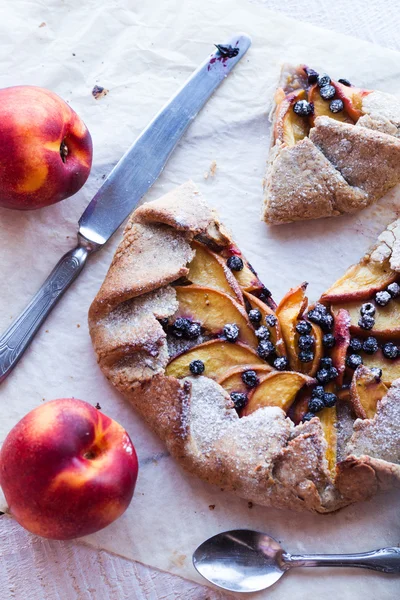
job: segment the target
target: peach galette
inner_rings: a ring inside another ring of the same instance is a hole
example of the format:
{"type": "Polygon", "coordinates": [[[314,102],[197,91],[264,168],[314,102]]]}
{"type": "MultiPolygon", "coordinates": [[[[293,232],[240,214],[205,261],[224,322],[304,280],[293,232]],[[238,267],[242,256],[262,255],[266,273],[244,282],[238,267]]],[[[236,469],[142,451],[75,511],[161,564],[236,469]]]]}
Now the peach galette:
{"type": "Polygon", "coordinates": [[[260,504],[328,512],[400,483],[400,225],[395,223],[383,233],[375,248],[347,272],[314,304],[309,306],[304,282],[291,289],[276,306],[271,294],[191,182],[155,201],[143,205],[132,214],[102,287],[91,306],[89,316],[90,331],[100,367],[112,384],[132,403],[183,466],[200,477],[260,504]]]}
{"type": "Polygon", "coordinates": [[[272,142],[264,188],[263,219],[270,224],[277,224],[300,220],[333,216],[353,212],[369,205],[379,199],[391,188],[400,182],[400,101],[395,97],[385,93],[358,88],[345,79],[333,80],[326,74],[320,74],[304,65],[295,67],[284,65],[280,83],[275,95],[275,109],[273,115],[272,142]]]}

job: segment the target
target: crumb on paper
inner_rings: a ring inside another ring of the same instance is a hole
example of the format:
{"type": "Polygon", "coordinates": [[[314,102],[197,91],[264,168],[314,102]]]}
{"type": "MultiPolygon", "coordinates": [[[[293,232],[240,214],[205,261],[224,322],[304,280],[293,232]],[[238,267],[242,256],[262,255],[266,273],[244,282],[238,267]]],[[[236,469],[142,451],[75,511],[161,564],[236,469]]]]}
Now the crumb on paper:
{"type": "Polygon", "coordinates": [[[109,91],[109,90],[101,86],[95,85],[92,90],[92,93],[93,97],[97,100],[107,95],[109,91]]]}
{"type": "Polygon", "coordinates": [[[95,407],[97,410],[101,410],[101,407],[98,401],[95,406],[95,407]]]}
{"type": "Polygon", "coordinates": [[[78,328],[80,328],[80,324],[78,322],[77,327],[78,328]]]}
{"type": "Polygon", "coordinates": [[[48,328],[46,331],[45,329],[45,333],[49,333],[49,332],[48,328]]]}
{"type": "Polygon", "coordinates": [[[253,508],[253,502],[249,501],[248,504],[248,508],[251,509],[253,508]]]}
{"type": "Polygon", "coordinates": [[[172,562],[175,566],[179,567],[183,567],[184,564],[186,559],[186,555],[184,554],[179,553],[176,551],[174,551],[172,557],[172,562]]]}
{"type": "Polygon", "coordinates": [[[42,22],[39,26],[39,28],[45,27],[46,26],[46,22],[42,22]]]}
{"type": "Polygon", "coordinates": [[[42,401],[45,401],[45,398],[43,396],[42,401]]]}
{"type": "Polygon", "coordinates": [[[209,510],[214,510],[216,506],[215,504],[210,504],[209,506],[209,510]]]}
{"type": "Polygon", "coordinates": [[[208,179],[210,176],[213,177],[215,176],[217,168],[217,164],[215,160],[213,160],[210,165],[209,170],[204,173],[204,179],[208,179]]]}

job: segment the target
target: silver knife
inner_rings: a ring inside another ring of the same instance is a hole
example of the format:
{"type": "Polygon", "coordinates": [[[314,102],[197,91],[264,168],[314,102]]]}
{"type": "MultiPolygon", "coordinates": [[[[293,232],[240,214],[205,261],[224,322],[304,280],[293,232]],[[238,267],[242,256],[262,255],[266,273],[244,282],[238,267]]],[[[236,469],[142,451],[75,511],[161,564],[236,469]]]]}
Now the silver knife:
{"type": "Polygon", "coordinates": [[[217,46],[217,50],[206,59],[153,119],[123,156],[108,176],[79,219],[78,246],[64,255],[23,312],[0,338],[0,382],[4,380],[17,363],[40,327],[61,296],[79,275],[90,255],[101,249],[160,175],[169,157],[188,126],[215,90],[250,47],[252,41],[246,34],[236,34],[226,44],[217,46]]]}

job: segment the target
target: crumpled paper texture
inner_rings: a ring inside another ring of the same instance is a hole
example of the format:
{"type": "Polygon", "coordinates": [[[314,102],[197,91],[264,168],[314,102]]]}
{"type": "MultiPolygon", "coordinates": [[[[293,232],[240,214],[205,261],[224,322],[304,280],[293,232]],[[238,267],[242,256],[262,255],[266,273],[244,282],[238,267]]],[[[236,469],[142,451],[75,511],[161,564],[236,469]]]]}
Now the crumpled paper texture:
{"type": "MultiPolygon", "coordinates": [[[[151,200],[192,177],[209,202],[218,208],[220,215],[277,300],[292,286],[307,279],[310,299],[316,299],[351,263],[356,262],[383,228],[397,215],[399,190],[392,191],[375,206],[351,216],[270,228],[259,220],[265,162],[268,154],[270,127],[267,117],[280,62],[305,62],[338,78],[343,76],[363,86],[400,94],[399,53],[285,18],[245,0],[140,2],[118,0],[111,2],[49,0],[45,5],[34,2],[7,6],[0,23],[2,67],[0,85],[32,84],[50,88],[69,102],[87,123],[94,140],[94,165],[88,184],[73,198],[40,211],[28,213],[0,210],[0,273],[2,280],[0,330],[4,330],[25,306],[61,255],[75,244],[77,220],[106,175],[151,118],[217,44],[241,30],[252,35],[253,46],[192,124],[163,173],[144,200],[151,200]],[[95,84],[108,88],[108,95],[96,101],[90,92],[95,84]],[[209,170],[214,160],[217,165],[213,176],[209,170]]],[[[13,374],[0,386],[0,443],[23,414],[48,399],[73,396],[101,406],[104,412],[124,424],[137,447],[141,468],[134,500],[125,515],[110,527],[84,540],[89,544],[204,583],[191,566],[191,553],[201,541],[221,530],[244,527],[266,531],[277,538],[291,552],[353,552],[399,544],[398,494],[392,493],[326,516],[294,513],[255,506],[189,476],[166,454],[163,446],[130,407],[105,380],[97,366],[88,333],[87,310],[104,277],[121,234],[117,233],[107,247],[93,257],[83,273],[52,313],[13,374]]],[[[333,591],[344,600],[358,598],[387,600],[395,598],[398,580],[366,571],[317,569],[292,572],[261,598],[322,598],[333,591]]]]}

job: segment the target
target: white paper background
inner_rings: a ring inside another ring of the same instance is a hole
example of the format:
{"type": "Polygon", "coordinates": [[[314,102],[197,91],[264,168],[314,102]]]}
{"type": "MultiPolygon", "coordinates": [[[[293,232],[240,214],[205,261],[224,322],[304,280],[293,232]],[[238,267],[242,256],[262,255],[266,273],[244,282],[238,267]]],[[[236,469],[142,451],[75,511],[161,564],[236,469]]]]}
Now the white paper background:
{"type": "MultiPolygon", "coordinates": [[[[70,102],[90,128],[95,146],[94,165],[88,184],[73,198],[38,212],[22,213],[0,210],[0,274],[2,282],[0,329],[4,330],[19,313],[61,255],[73,246],[77,219],[106,174],[146,123],[210,51],[214,42],[221,42],[240,29],[253,36],[253,47],[197,118],[146,199],[154,198],[191,177],[219,213],[277,300],[293,285],[308,279],[310,298],[315,298],[351,263],[357,260],[387,223],[395,217],[399,196],[392,191],[377,206],[353,216],[298,224],[271,229],[259,221],[261,186],[269,142],[268,103],[282,61],[306,62],[337,77],[346,77],[358,84],[400,94],[400,54],[291,20],[259,8],[246,0],[138,2],[52,1],[41,7],[35,2],[4,6],[0,26],[1,86],[32,84],[50,88],[70,102]],[[95,83],[111,90],[108,96],[96,102],[90,94],[95,83]],[[213,159],[218,163],[215,177],[203,178],[213,159]]],[[[25,413],[45,400],[72,395],[101,405],[104,411],[124,425],[137,446],[141,467],[135,498],[126,514],[112,526],[87,539],[88,543],[201,582],[191,565],[191,553],[203,539],[227,528],[250,527],[270,532],[292,552],[360,551],[399,543],[398,495],[392,493],[327,516],[306,515],[255,507],[248,509],[247,503],[184,474],[164,452],[163,446],[102,377],[91,349],[86,322],[87,309],[104,276],[119,238],[118,233],[106,249],[96,256],[47,321],[15,372],[0,387],[0,441],[25,413]]],[[[335,572],[322,569],[292,573],[268,593],[268,598],[323,598],[332,591],[341,598],[394,599],[399,580],[367,572],[335,572]]]]}

